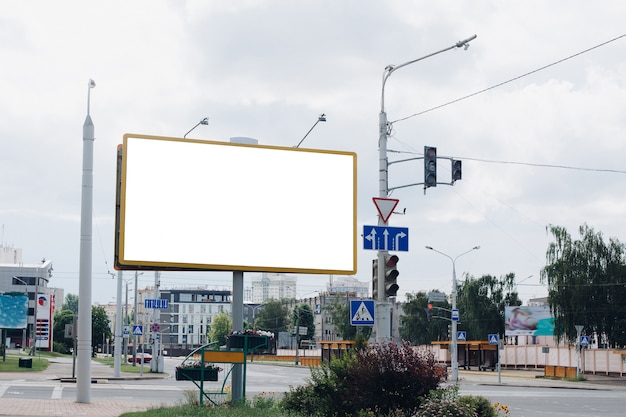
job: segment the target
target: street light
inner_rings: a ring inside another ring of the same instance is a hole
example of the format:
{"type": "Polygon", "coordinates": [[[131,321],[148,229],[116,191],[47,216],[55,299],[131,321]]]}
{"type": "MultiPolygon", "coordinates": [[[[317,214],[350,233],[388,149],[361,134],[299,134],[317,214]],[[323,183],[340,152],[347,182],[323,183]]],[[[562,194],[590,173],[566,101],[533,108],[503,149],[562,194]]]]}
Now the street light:
{"type": "MultiPolygon", "coordinates": [[[[451,345],[452,379],[454,382],[458,382],[458,366],[457,331],[457,326],[458,316],[456,318],[451,316],[451,345]]],[[[460,254],[453,258],[450,256],[429,246],[425,246],[425,248],[438,253],[446,257],[452,261],[453,268],[452,297],[452,307],[453,315],[457,308],[456,304],[457,302],[457,284],[455,263],[458,258],[472,251],[480,249],[480,246],[476,246],[469,250],[460,254]]]]}
{"type": "Polygon", "coordinates": [[[299,147],[306,138],[319,122],[326,122],[326,115],[323,113],[322,113],[314,124],[300,141],[295,147],[295,148],[299,148],[299,147]]]}
{"type": "Polygon", "coordinates": [[[209,124],[209,120],[208,117],[206,117],[201,120],[184,135],[184,139],[190,133],[197,127],[200,125],[207,125],[209,124]]]}
{"type": "MultiPolygon", "coordinates": [[[[379,198],[388,198],[388,169],[387,144],[389,133],[387,117],[384,98],[386,81],[390,77],[392,73],[401,68],[406,66],[452,49],[463,47],[467,49],[470,41],[476,38],[477,34],[458,42],[451,46],[441,50],[396,66],[392,65],[385,67],[382,80],[381,99],[381,109],[379,119],[379,198]]],[[[390,326],[391,311],[384,289],[384,268],[378,268],[378,300],[376,300],[376,338],[379,343],[389,339],[391,335],[390,326]]],[[[387,250],[379,250],[377,255],[378,261],[378,265],[383,265],[385,257],[387,254],[387,250]]],[[[380,215],[378,221],[378,226],[384,226],[386,223],[380,215]]]]}

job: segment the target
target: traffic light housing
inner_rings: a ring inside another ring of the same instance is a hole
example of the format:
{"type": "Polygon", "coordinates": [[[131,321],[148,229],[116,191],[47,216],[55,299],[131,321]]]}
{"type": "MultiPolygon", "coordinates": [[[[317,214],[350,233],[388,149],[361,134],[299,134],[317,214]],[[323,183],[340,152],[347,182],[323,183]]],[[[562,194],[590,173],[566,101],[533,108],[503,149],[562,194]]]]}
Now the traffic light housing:
{"type": "Polygon", "coordinates": [[[437,151],[436,147],[424,146],[424,187],[427,188],[432,187],[436,187],[437,183],[437,151]]]}
{"type": "Polygon", "coordinates": [[[429,303],[427,306],[426,313],[427,311],[427,320],[430,321],[432,320],[433,305],[429,303]]]}
{"type": "Polygon", "coordinates": [[[378,262],[375,258],[372,262],[372,295],[374,300],[378,300],[378,270],[377,266],[378,262]]]}
{"type": "Polygon", "coordinates": [[[384,268],[385,268],[384,274],[385,280],[385,294],[387,297],[392,296],[396,296],[398,291],[399,287],[397,283],[397,278],[399,273],[396,267],[399,260],[399,257],[396,255],[386,255],[384,268]]]}
{"type": "Polygon", "coordinates": [[[458,180],[462,180],[462,161],[453,159],[451,160],[452,164],[452,168],[451,173],[452,171],[452,183],[453,183],[458,180]]]}

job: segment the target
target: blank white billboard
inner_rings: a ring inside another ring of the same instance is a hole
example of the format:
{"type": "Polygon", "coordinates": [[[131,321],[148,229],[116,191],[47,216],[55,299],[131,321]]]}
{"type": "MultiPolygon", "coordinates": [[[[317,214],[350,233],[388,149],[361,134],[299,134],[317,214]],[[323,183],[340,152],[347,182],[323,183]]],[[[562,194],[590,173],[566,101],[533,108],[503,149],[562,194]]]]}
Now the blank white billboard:
{"type": "Polygon", "coordinates": [[[116,266],[120,269],[186,269],[316,273],[321,274],[356,274],[356,153],[255,145],[126,134],[123,141],[118,202],[118,235],[116,245],[116,266]]]}

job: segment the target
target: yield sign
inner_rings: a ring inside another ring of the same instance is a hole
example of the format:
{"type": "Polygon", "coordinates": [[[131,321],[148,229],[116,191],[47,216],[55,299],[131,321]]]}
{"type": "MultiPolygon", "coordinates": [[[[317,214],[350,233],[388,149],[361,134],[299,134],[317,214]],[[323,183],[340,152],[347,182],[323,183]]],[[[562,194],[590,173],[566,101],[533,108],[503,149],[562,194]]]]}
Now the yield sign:
{"type": "Polygon", "coordinates": [[[373,201],[383,222],[386,223],[396,207],[399,202],[399,199],[382,198],[378,198],[374,197],[373,201]]]}

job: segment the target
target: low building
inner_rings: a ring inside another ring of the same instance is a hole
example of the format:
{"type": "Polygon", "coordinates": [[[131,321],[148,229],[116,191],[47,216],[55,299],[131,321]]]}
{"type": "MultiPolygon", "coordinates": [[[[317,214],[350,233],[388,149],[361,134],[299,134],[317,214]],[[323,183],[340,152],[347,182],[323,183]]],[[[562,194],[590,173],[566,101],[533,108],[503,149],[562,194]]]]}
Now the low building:
{"type": "Polygon", "coordinates": [[[4,329],[7,345],[12,348],[31,348],[35,339],[37,348],[48,350],[52,350],[53,342],[52,332],[54,313],[58,306],[62,303],[64,295],[63,290],[47,287],[52,276],[52,261],[44,259],[39,263],[29,264],[22,263],[21,250],[0,246],[0,293],[16,295],[22,293],[28,297],[27,327],[23,329],[4,329]]]}

